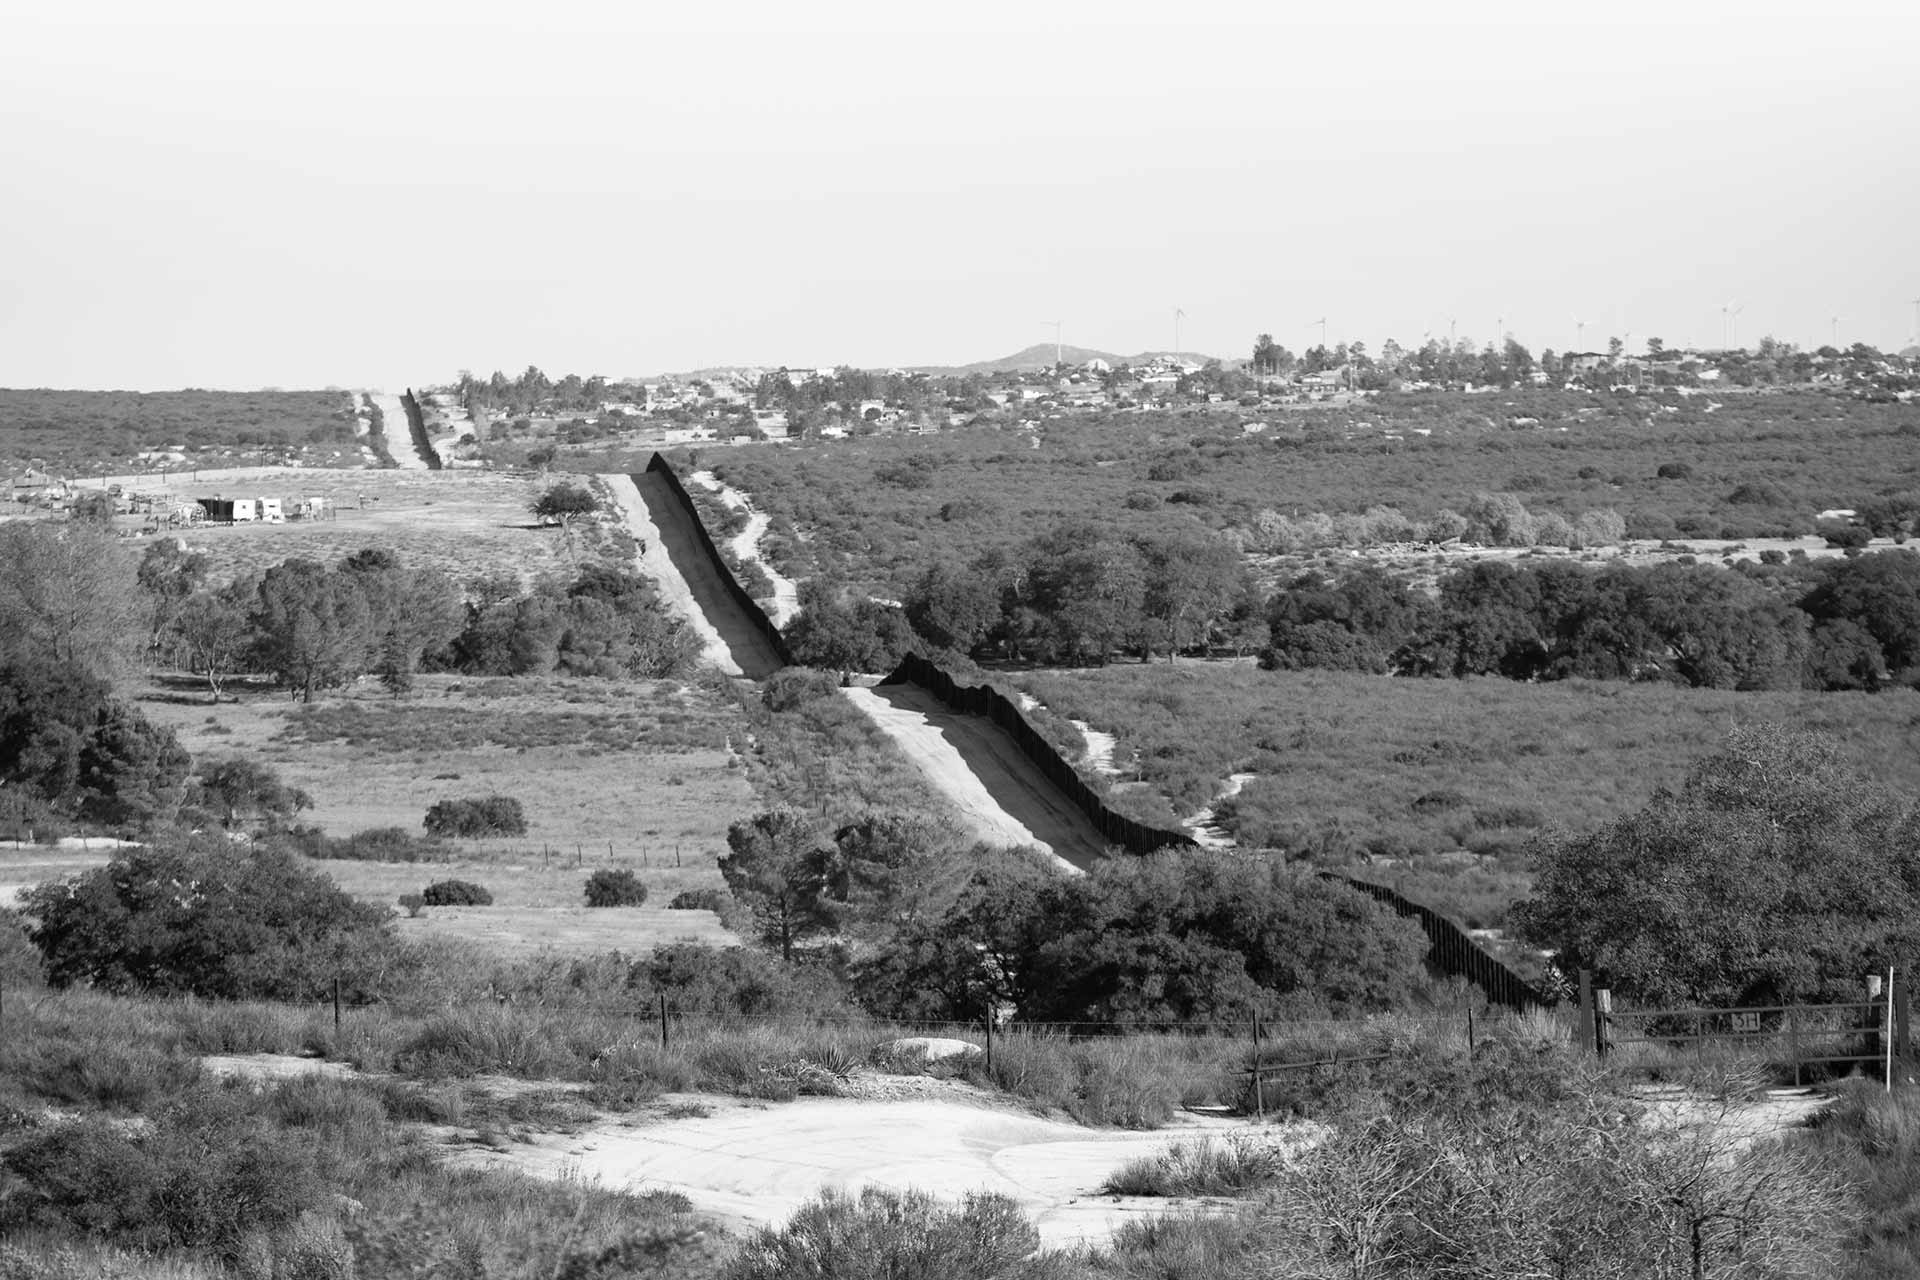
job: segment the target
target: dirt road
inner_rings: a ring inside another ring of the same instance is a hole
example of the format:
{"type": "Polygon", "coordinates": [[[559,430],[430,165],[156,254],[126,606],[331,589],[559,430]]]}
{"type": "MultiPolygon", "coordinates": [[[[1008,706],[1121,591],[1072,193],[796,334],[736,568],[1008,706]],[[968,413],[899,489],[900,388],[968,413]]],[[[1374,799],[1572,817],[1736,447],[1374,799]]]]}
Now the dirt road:
{"type": "Polygon", "coordinates": [[[399,468],[406,470],[428,470],[427,463],[419,455],[413,444],[408,417],[399,395],[387,392],[369,392],[369,398],[381,413],[381,430],[388,452],[399,468]]]}
{"type": "Polygon", "coordinates": [[[670,1189],[686,1195],[697,1208],[743,1228],[780,1224],[825,1188],[855,1191],[864,1186],[919,1190],[955,1201],[976,1190],[1011,1195],[1029,1213],[1048,1248],[1106,1241],[1121,1224],[1182,1208],[1164,1199],[1097,1196],[1104,1178],[1132,1159],[1157,1153],[1178,1140],[1243,1126],[1231,1121],[1184,1116],[1177,1128],[1152,1132],[1098,1130],[1027,1116],[967,1098],[884,1101],[810,1097],[772,1107],[702,1098],[713,1114],[641,1124],[610,1120],[573,1135],[546,1135],[498,1153],[476,1152],[466,1158],[552,1178],[582,1177],[613,1188],[670,1189]]]}
{"type": "Polygon", "coordinates": [[[669,606],[690,622],[701,639],[707,660],[725,673],[759,680],[771,675],[785,665],[758,628],[753,625],[725,587],[717,567],[701,545],[686,516],[658,476],[644,473],[636,476],[609,474],[599,477],[608,488],[630,532],[643,543],[639,568],[657,582],[669,606]]]}
{"type": "Polygon", "coordinates": [[[1038,845],[1069,866],[1083,870],[1104,856],[1107,842],[1082,813],[1024,755],[1012,738],[987,719],[953,712],[931,694],[913,685],[883,685],[870,688],[845,688],[841,692],[887,733],[940,791],[949,798],[978,839],[998,845],[1038,845]]]}

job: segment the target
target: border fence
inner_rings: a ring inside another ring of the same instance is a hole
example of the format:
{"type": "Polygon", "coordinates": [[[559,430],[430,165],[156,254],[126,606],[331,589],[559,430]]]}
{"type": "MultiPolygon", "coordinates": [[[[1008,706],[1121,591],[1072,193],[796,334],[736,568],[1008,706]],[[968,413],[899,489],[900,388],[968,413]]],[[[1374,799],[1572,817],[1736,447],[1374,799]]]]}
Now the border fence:
{"type": "MultiPolygon", "coordinates": [[[[437,471],[443,469],[443,464],[437,451],[433,448],[425,427],[423,411],[416,394],[409,387],[400,398],[407,417],[408,435],[412,448],[429,470],[437,471]]],[[[389,435],[388,446],[391,451],[393,442],[389,435]]]]}
{"type": "MultiPolygon", "coordinates": [[[[682,509],[701,547],[713,566],[723,587],[751,624],[767,641],[783,664],[792,666],[793,660],[783,634],[760,605],[739,582],[721,554],[692,500],[671,464],[660,453],[654,452],[645,469],[646,474],[660,476],[676,504],[682,509]]],[[[637,485],[641,477],[634,477],[637,485]]]]}

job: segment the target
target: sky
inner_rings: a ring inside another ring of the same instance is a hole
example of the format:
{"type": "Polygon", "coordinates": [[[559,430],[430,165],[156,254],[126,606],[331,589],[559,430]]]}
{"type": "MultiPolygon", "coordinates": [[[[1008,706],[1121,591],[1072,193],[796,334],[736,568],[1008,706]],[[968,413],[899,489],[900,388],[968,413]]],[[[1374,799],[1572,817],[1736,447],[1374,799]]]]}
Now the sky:
{"type": "Polygon", "coordinates": [[[314,4],[0,1],[0,386],[153,389],[424,385],[494,369],[630,376],[716,365],[959,365],[1053,339],[1123,353],[1173,347],[1177,307],[1186,351],[1243,357],[1260,332],[1297,351],[1327,341],[1514,336],[1537,351],[1659,337],[1673,345],[1914,341],[1920,284],[1920,5],[1889,3],[1378,3],[881,3],[600,4],[332,0],[314,4]]]}

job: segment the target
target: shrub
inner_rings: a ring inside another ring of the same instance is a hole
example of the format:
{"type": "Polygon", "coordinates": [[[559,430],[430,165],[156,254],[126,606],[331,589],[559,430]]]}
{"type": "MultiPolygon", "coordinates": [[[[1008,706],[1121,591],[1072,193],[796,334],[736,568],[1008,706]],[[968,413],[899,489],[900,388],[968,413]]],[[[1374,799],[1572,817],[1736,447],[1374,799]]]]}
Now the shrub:
{"type": "Polygon", "coordinates": [[[710,889],[682,890],[667,904],[670,910],[708,910],[718,914],[723,914],[734,905],[734,901],[725,890],[710,889]]]}
{"type": "Polygon", "coordinates": [[[1848,548],[1861,548],[1867,546],[1871,540],[1871,531],[1863,526],[1828,520],[1818,522],[1817,531],[1831,547],[1848,548]]]}
{"type": "Polygon", "coordinates": [[[321,1194],[322,1188],[308,1147],[272,1130],[262,1117],[249,1112],[243,1095],[199,1089],[161,1117],[150,1133],[135,1136],[125,1126],[97,1118],[59,1124],[37,1133],[5,1154],[4,1167],[32,1190],[30,1195],[7,1198],[0,1230],[52,1226],[143,1248],[177,1247],[206,1248],[233,1259],[260,1234],[286,1231],[321,1194]]]}
{"type": "Polygon", "coordinates": [[[287,852],[271,849],[236,850],[222,841],[211,847],[190,842],[130,850],[102,867],[69,879],[40,885],[27,894],[26,913],[37,921],[30,935],[45,959],[49,980],[57,986],[90,985],[114,991],[142,990],[220,998],[310,999],[338,976],[358,986],[386,965],[393,945],[386,909],[358,902],[324,875],[304,869],[287,852]]]}
{"type": "Polygon", "coordinates": [[[427,904],[423,895],[417,893],[401,894],[397,900],[399,906],[405,910],[409,918],[418,918],[422,915],[427,904]]]}
{"type": "Polygon", "coordinates": [[[421,895],[425,906],[488,906],[493,904],[493,895],[481,885],[456,879],[449,879],[429,885],[421,895]]]}
{"type": "Polygon", "coordinates": [[[427,812],[422,823],[429,834],[442,837],[465,838],[525,835],[528,828],[521,804],[515,797],[497,796],[438,801],[427,812]]]}
{"type": "Polygon", "coordinates": [[[602,869],[594,872],[586,881],[585,892],[586,905],[592,908],[641,906],[647,899],[647,888],[632,871],[627,869],[602,869]]]}
{"type": "Polygon", "coordinates": [[[1690,465],[1683,462],[1670,462],[1661,464],[1657,469],[1656,476],[1661,479],[1687,480],[1693,477],[1693,470],[1690,465]]]}
{"type": "Polygon", "coordinates": [[[325,860],[362,860],[398,863],[444,861],[449,857],[450,848],[437,838],[421,836],[403,827],[385,827],[365,830],[345,837],[329,837],[316,828],[296,828],[282,839],[270,843],[281,844],[310,858],[325,860]]]}
{"type": "Polygon", "coordinates": [[[831,1189],[800,1208],[784,1231],[764,1230],[750,1240],[723,1274],[726,1280],[987,1280],[1016,1273],[1025,1258],[1037,1250],[1040,1237],[1013,1199],[996,1193],[970,1193],[958,1209],[942,1203],[923,1193],[868,1187],[855,1198],[831,1189]]]}
{"type": "Polygon", "coordinates": [[[761,692],[762,703],[771,712],[787,712],[822,698],[836,697],[840,682],[828,672],[805,667],[793,667],[777,672],[766,681],[761,692]]]}

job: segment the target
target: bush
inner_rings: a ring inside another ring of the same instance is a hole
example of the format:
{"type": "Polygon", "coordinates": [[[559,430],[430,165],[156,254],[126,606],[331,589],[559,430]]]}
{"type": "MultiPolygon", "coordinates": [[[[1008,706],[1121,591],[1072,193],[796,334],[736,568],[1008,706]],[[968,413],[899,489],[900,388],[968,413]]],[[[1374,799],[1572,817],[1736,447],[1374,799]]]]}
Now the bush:
{"type": "Polygon", "coordinates": [[[428,833],[435,836],[457,838],[475,838],[491,836],[518,836],[526,834],[528,827],[521,804],[515,797],[497,796],[438,801],[426,813],[423,824],[428,833]]]}
{"type": "Polygon", "coordinates": [[[762,704],[771,712],[787,712],[822,698],[837,697],[839,682],[831,673],[806,667],[793,667],[777,672],[766,681],[761,692],[762,704]]]}
{"type": "Polygon", "coordinates": [[[44,957],[49,980],[57,986],[90,985],[112,991],[140,990],[220,998],[311,999],[339,976],[356,986],[384,968],[392,948],[388,910],[358,902],[324,875],[304,869],[287,852],[264,848],[238,850],[221,841],[212,847],[191,843],[135,849],[88,873],[38,886],[27,894],[24,912],[38,921],[29,934],[44,957]]]}
{"type": "Polygon", "coordinates": [[[4,1167],[31,1191],[0,1202],[0,1231],[54,1227],[141,1248],[206,1248],[234,1260],[261,1235],[288,1231],[308,1207],[324,1197],[309,1148],[273,1131],[263,1118],[249,1112],[243,1095],[200,1089],[161,1117],[150,1133],[135,1136],[122,1125],[98,1118],[62,1123],[35,1134],[5,1154],[4,1167]]]}
{"type": "Polygon", "coordinates": [[[491,906],[494,900],[492,894],[481,885],[456,879],[449,879],[429,885],[421,895],[424,905],[431,906],[491,906]]]}
{"type": "Polygon", "coordinates": [[[643,905],[647,897],[647,888],[630,869],[602,869],[596,871],[588,878],[585,888],[585,903],[589,908],[609,907],[626,907],[643,905]]]}
{"type": "Polygon", "coordinates": [[[423,837],[403,827],[384,827],[365,830],[345,837],[329,837],[317,828],[296,828],[283,838],[268,842],[286,847],[310,858],[324,860],[361,860],[398,863],[446,861],[451,848],[435,837],[423,837]]]}
{"type": "Polygon", "coordinates": [[[996,1193],[970,1193],[958,1209],[917,1191],[899,1192],[869,1186],[856,1199],[832,1189],[800,1208],[784,1231],[764,1230],[750,1240],[723,1274],[726,1280],[987,1280],[1019,1274],[1024,1259],[1038,1249],[1039,1236],[1013,1199],[996,1193]]]}

